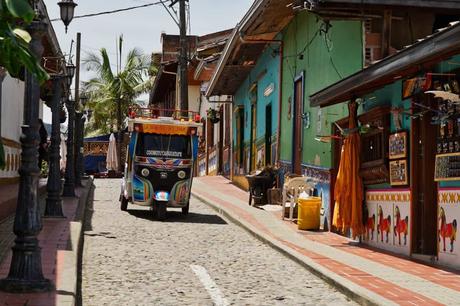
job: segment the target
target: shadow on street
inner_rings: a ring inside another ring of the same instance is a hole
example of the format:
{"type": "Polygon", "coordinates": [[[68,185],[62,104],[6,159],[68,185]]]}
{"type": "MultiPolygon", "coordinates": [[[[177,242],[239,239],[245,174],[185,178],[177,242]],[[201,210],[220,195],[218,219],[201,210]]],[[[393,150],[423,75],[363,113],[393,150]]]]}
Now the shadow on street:
{"type": "MultiPolygon", "coordinates": [[[[172,211],[168,210],[166,220],[161,221],[167,223],[184,223],[207,224],[227,224],[227,222],[220,217],[216,215],[208,214],[202,214],[191,212],[186,216],[182,215],[180,211],[172,211]]],[[[156,221],[153,215],[153,212],[149,210],[138,210],[128,209],[127,213],[135,217],[149,220],[156,221]]]]}

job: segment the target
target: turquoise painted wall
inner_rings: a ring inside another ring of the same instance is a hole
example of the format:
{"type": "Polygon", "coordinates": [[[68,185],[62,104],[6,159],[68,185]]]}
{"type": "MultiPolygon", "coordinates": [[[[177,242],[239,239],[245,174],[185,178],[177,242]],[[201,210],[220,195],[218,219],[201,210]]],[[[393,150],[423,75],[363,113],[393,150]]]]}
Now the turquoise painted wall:
{"type": "MultiPolygon", "coordinates": [[[[436,66],[435,70],[438,72],[448,73],[453,71],[454,70],[458,70],[460,67],[460,55],[457,55],[446,61],[442,62],[436,66]]],[[[444,182],[440,182],[439,185],[441,187],[460,187],[460,181],[448,181],[444,182]]]]}
{"type": "MultiPolygon", "coordinates": [[[[257,84],[257,101],[256,140],[261,139],[265,137],[266,123],[265,125],[266,106],[271,104],[272,110],[272,135],[276,134],[278,129],[279,89],[279,46],[275,44],[271,46],[267,47],[252,70],[234,95],[235,105],[240,105],[244,106],[245,123],[244,132],[244,141],[246,145],[249,145],[251,133],[251,96],[250,89],[256,81],[257,84]],[[273,83],[273,91],[269,96],[264,96],[265,89],[273,83]]],[[[234,135],[237,135],[236,126],[236,119],[234,115],[233,125],[234,135]]],[[[236,146],[236,137],[233,137],[234,146],[236,146]]]]}
{"type": "Polygon", "coordinates": [[[333,21],[329,24],[333,27],[328,28],[323,20],[308,12],[300,12],[283,31],[284,50],[283,59],[282,105],[281,118],[281,160],[292,161],[292,155],[293,115],[288,119],[289,105],[293,114],[294,103],[289,104],[289,99],[293,100],[294,90],[294,79],[303,72],[305,76],[304,103],[304,113],[309,113],[310,125],[303,125],[303,151],[302,158],[304,163],[330,168],[332,164],[331,144],[321,143],[315,140],[316,135],[331,135],[331,123],[347,116],[347,107],[345,103],[323,109],[310,107],[309,95],[314,93],[363,68],[362,23],[358,21],[333,21]]]}
{"type": "MultiPolygon", "coordinates": [[[[397,108],[402,108],[407,110],[407,112],[410,112],[410,99],[402,100],[402,81],[397,81],[363,97],[363,103],[358,110],[359,114],[366,112],[378,106],[389,106],[397,108]]],[[[410,117],[403,115],[401,125],[402,130],[410,131],[410,117]]],[[[366,185],[366,188],[371,189],[384,189],[392,187],[388,182],[384,184],[366,185]]],[[[390,121],[390,133],[395,133],[397,131],[392,119],[390,121]]]]}

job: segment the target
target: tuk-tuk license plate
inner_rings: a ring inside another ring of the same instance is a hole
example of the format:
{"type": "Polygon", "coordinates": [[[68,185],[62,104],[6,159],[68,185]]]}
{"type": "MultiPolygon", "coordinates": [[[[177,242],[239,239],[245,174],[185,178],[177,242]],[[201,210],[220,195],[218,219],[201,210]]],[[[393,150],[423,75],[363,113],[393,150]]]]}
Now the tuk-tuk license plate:
{"type": "Polygon", "coordinates": [[[169,192],[161,191],[157,191],[159,192],[155,192],[155,200],[158,201],[169,201],[169,192]]]}

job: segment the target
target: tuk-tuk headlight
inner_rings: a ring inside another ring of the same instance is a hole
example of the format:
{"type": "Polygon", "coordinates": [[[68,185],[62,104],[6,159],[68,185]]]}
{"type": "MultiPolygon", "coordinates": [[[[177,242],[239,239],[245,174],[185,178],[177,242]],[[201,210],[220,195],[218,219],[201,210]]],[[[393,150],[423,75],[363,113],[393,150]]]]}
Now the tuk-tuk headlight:
{"type": "Polygon", "coordinates": [[[180,179],[184,179],[186,176],[186,172],[182,170],[178,172],[178,176],[180,179]]]}
{"type": "Polygon", "coordinates": [[[141,171],[142,176],[147,177],[149,176],[150,172],[147,168],[143,168],[141,171]]]}

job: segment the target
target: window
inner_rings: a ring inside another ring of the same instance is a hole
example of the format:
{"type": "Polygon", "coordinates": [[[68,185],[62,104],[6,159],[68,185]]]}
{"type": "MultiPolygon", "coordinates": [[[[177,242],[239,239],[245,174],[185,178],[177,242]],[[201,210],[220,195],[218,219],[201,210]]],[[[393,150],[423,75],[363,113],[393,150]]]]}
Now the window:
{"type": "Polygon", "coordinates": [[[136,151],[136,155],[141,156],[153,157],[166,158],[191,158],[191,144],[189,136],[175,135],[146,134],[140,134],[137,140],[136,151]]]}

